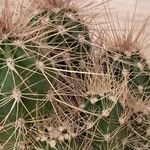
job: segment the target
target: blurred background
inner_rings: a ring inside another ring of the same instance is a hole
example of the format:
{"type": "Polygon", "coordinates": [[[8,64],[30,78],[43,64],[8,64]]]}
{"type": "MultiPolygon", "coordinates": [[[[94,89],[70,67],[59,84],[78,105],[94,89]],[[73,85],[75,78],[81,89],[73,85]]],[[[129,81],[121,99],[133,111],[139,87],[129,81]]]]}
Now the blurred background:
{"type": "MultiPolygon", "coordinates": [[[[144,19],[146,17],[150,16],[150,0],[111,0],[111,7],[116,10],[119,15],[125,16],[126,14],[133,13],[135,7],[136,5],[136,14],[138,17],[142,17],[144,19]]],[[[100,0],[96,0],[98,1],[100,0]]]]}

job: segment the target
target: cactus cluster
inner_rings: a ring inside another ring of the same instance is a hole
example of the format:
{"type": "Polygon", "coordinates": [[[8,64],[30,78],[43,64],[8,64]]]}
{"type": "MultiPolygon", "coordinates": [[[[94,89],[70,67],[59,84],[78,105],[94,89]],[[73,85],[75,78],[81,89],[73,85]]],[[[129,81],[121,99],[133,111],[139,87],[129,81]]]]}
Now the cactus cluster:
{"type": "MultiPolygon", "coordinates": [[[[36,8],[36,11],[32,11],[28,14],[25,10],[21,18],[9,24],[7,19],[1,19],[3,26],[0,27],[0,124],[0,150],[70,150],[146,150],[150,149],[150,104],[149,100],[150,88],[150,71],[148,62],[141,54],[141,46],[128,40],[124,41],[113,27],[109,28],[111,31],[102,27],[92,30],[86,21],[87,18],[79,15],[78,9],[63,5],[63,8],[59,3],[58,7],[54,6],[49,8],[44,7],[47,3],[40,1],[43,8],[36,8]],[[115,45],[117,36],[118,44],[121,40],[122,45],[115,45]],[[98,34],[98,38],[94,39],[91,38],[98,34]],[[112,40],[113,35],[115,40],[112,40]]],[[[57,5],[57,1],[53,0],[48,3],[53,3],[57,5]]],[[[11,15],[6,16],[11,20],[11,15]]],[[[62,0],[62,5],[66,2],[62,0]]]]}

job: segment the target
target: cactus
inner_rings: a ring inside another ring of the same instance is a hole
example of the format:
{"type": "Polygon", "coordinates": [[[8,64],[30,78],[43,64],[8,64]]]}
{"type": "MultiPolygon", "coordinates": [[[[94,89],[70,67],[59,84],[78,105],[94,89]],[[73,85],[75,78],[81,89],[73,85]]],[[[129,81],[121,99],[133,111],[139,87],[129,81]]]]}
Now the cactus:
{"type": "Polygon", "coordinates": [[[121,105],[116,99],[116,101],[112,101],[112,96],[107,97],[103,96],[92,96],[94,97],[89,97],[84,103],[84,109],[92,114],[93,114],[93,116],[91,115],[88,117],[91,118],[89,130],[86,131],[86,136],[90,139],[92,139],[92,142],[91,147],[93,147],[93,149],[102,149],[106,150],[109,149],[113,149],[117,148],[122,149],[123,145],[123,141],[127,136],[127,130],[123,116],[124,112],[124,111],[121,105]]]}
{"type": "MultiPolygon", "coordinates": [[[[86,54],[88,54],[91,46],[90,39],[87,27],[81,22],[77,13],[77,12],[71,9],[60,9],[62,10],[52,11],[47,11],[47,10],[38,14],[34,17],[31,20],[31,24],[34,26],[41,25],[39,24],[44,24],[45,26],[41,29],[43,33],[43,37],[39,40],[42,42],[45,42],[50,46],[54,47],[55,51],[55,53],[64,53],[59,57],[63,57],[61,62],[61,59],[58,60],[58,64],[55,64],[61,66],[62,69],[68,61],[73,69],[77,69],[79,66],[79,62],[81,59],[85,59],[86,54]],[[65,63],[64,61],[65,58],[65,63]]],[[[52,53],[49,56],[57,55],[52,53]]]]}
{"type": "Polygon", "coordinates": [[[125,54],[118,51],[113,54],[112,53],[108,54],[110,65],[110,66],[112,73],[119,82],[122,82],[126,80],[131,93],[139,98],[146,99],[149,95],[150,92],[149,89],[150,82],[149,81],[150,77],[149,72],[150,72],[149,67],[145,59],[141,57],[138,51],[136,52],[131,52],[128,57],[126,54],[125,54]]]}
{"type": "MultiPolygon", "coordinates": [[[[26,139],[30,133],[29,131],[33,128],[38,120],[37,114],[46,119],[49,115],[53,113],[53,108],[55,111],[55,106],[51,103],[51,99],[47,98],[49,92],[53,98],[53,93],[57,94],[56,87],[59,82],[65,86],[67,86],[64,78],[60,80],[61,75],[66,76],[70,69],[75,71],[79,71],[79,61],[84,59],[85,54],[89,52],[90,48],[90,40],[88,30],[86,26],[78,17],[73,17],[70,15],[76,15],[78,12],[68,9],[61,9],[57,12],[52,10],[43,10],[39,14],[33,15],[27,24],[27,30],[29,27],[29,35],[22,37],[9,34],[5,37],[2,35],[0,46],[0,100],[1,98],[0,107],[0,120],[1,124],[0,139],[1,149],[31,149],[26,139]],[[23,146],[26,142],[28,146],[23,146]],[[24,148],[20,148],[21,144],[24,148]]],[[[55,145],[54,140],[51,144],[45,143],[43,149],[50,149],[55,145]]],[[[61,150],[61,143],[59,146],[61,150]]]]}
{"type": "Polygon", "coordinates": [[[145,60],[141,58],[139,53],[133,53],[128,57],[123,53],[117,60],[115,56],[112,51],[101,56],[98,60],[94,59],[94,65],[88,66],[87,68],[95,71],[97,73],[92,75],[87,75],[86,81],[84,81],[87,88],[86,89],[88,95],[81,104],[83,111],[87,116],[87,121],[90,117],[89,128],[83,134],[83,139],[88,138],[91,143],[90,148],[98,150],[102,149],[107,150],[117,149],[124,150],[129,149],[134,150],[134,148],[145,149],[149,149],[150,137],[149,133],[150,129],[149,122],[149,109],[148,92],[143,91],[141,92],[137,92],[137,86],[144,86],[144,88],[148,90],[149,85],[145,84],[149,81],[148,69],[148,65],[145,60]],[[129,73],[127,74],[123,74],[124,69],[129,73]],[[143,68],[141,69],[138,63],[142,64],[143,68]],[[104,63],[102,57],[106,57],[104,63]],[[125,86],[125,91],[120,89],[123,89],[125,86]]]}
{"type": "Polygon", "coordinates": [[[8,38],[7,40],[3,40],[0,45],[1,49],[1,67],[0,71],[1,75],[0,80],[1,89],[0,87],[1,99],[0,109],[1,115],[0,122],[1,120],[1,126],[5,129],[3,132],[5,133],[6,137],[2,134],[0,139],[7,141],[7,135],[12,134],[12,138],[13,140],[15,135],[16,129],[15,124],[18,124],[19,119],[32,120],[33,122],[36,115],[36,111],[38,111],[45,115],[51,112],[52,108],[51,103],[44,100],[45,96],[49,90],[50,86],[49,82],[52,83],[53,81],[53,72],[49,71],[46,72],[51,75],[45,75],[45,66],[50,67],[50,65],[42,62],[46,59],[41,58],[38,47],[31,43],[23,43],[23,48],[17,45],[18,43],[21,44],[19,40],[15,40],[8,38]],[[9,134],[10,127],[13,129],[9,134]],[[41,106],[39,106],[42,105],[42,109],[41,106]],[[5,128],[6,125],[6,129],[5,128]]]}
{"type": "Polygon", "coordinates": [[[127,129],[128,133],[126,138],[126,142],[122,148],[123,149],[133,149],[133,147],[144,149],[149,149],[149,134],[147,133],[149,130],[149,108],[148,110],[149,105],[148,98],[149,100],[149,96],[150,90],[149,92],[150,84],[149,80],[150,82],[149,66],[147,62],[141,55],[139,51],[125,53],[117,51],[118,52],[112,50],[111,52],[108,52],[109,71],[110,71],[112,75],[120,85],[125,84],[127,85],[128,92],[132,95],[132,99],[129,98],[125,107],[132,107],[130,108],[133,112],[132,111],[131,115],[127,121],[128,124],[127,129]],[[136,139],[137,141],[133,140],[136,139]]]}
{"type": "MultiPolygon", "coordinates": [[[[96,41],[100,46],[100,47],[96,49],[96,53],[92,53],[94,57],[93,61],[96,66],[91,68],[100,76],[97,80],[97,75],[93,75],[86,84],[90,81],[90,84],[86,85],[90,87],[89,91],[99,96],[90,97],[86,105],[87,105],[86,109],[94,115],[98,114],[100,115],[95,118],[99,118],[95,121],[95,124],[91,130],[87,131],[90,135],[90,139],[92,139],[91,146],[95,149],[111,149],[131,150],[138,149],[143,150],[148,150],[150,147],[150,137],[149,132],[150,127],[149,122],[150,112],[149,91],[150,85],[149,78],[150,80],[149,67],[149,61],[148,57],[144,57],[143,51],[145,51],[145,46],[143,42],[143,39],[139,39],[139,36],[136,37],[135,31],[120,32],[112,25],[111,31],[106,32],[105,35],[99,35],[100,40],[96,41]],[[107,81],[102,78],[108,77],[109,85],[107,85],[107,81]],[[109,97],[110,94],[114,95],[112,101],[109,97]],[[105,112],[106,116],[101,117],[105,112]],[[101,107],[104,105],[104,108],[101,107]]],[[[143,33],[143,25],[139,33],[143,33]]]]}

